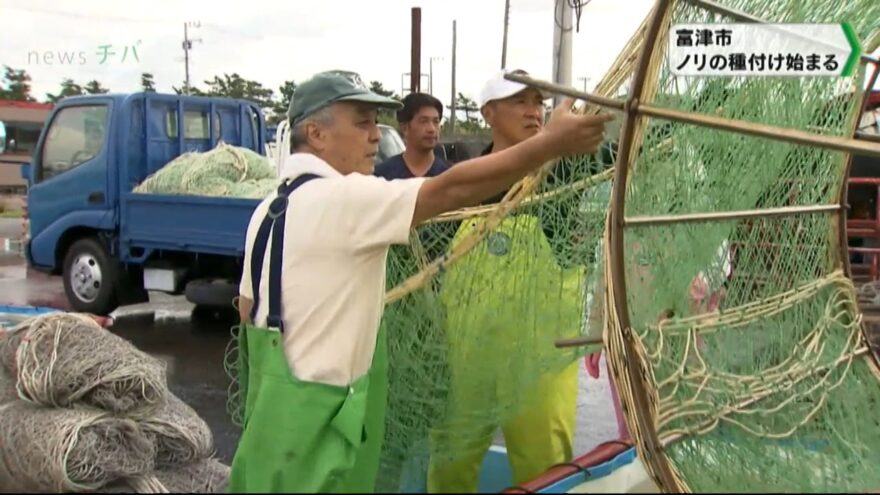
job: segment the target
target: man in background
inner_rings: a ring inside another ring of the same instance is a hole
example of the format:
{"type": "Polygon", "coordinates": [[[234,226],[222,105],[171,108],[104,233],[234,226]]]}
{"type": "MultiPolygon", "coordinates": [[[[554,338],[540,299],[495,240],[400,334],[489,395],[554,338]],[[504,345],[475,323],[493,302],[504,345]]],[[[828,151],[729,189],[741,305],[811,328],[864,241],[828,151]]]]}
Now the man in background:
{"type": "MultiPolygon", "coordinates": [[[[436,98],[426,93],[411,93],[402,100],[403,106],[397,113],[398,125],[404,141],[405,149],[403,153],[391,157],[375,168],[374,175],[390,180],[438,176],[452,166],[434,153],[440,138],[440,125],[443,115],[443,104],[436,98]]],[[[458,222],[443,222],[419,228],[420,246],[415,246],[423,264],[428,263],[446,252],[448,244],[458,227],[458,222]]]]}
{"type": "Polygon", "coordinates": [[[446,161],[435,155],[434,150],[439,142],[440,124],[443,114],[443,107],[441,102],[431,95],[422,93],[411,93],[403,99],[403,107],[397,113],[398,124],[405,143],[405,152],[388,159],[376,167],[374,174],[389,180],[419,177],[434,177],[447,170],[450,166],[446,161]]]}

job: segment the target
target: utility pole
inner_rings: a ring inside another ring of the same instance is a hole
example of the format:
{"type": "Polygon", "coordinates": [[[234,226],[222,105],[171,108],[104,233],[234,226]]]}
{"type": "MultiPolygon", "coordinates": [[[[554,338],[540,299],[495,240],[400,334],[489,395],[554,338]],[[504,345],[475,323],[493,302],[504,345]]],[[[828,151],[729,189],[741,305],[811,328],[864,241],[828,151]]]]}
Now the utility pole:
{"type": "Polygon", "coordinates": [[[455,131],[456,115],[456,24],[457,20],[453,20],[452,51],[452,66],[451,71],[452,77],[451,86],[452,90],[450,124],[450,135],[454,135],[455,131]]]}
{"type": "MultiPolygon", "coordinates": [[[[571,4],[569,0],[556,0],[553,11],[554,23],[553,62],[553,83],[560,84],[566,86],[570,86],[572,77],[572,49],[573,13],[571,4]]],[[[562,97],[554,96],[554,107],[560,104],[562,97]]]]}
{"type": "Polygon", "coordinates": [[[411,9],[411,72],[410,74],[411,80],[410,84],[411,92],[419,92],[420,88],[421,70],[420,66],[421,54],[421,10],[418,6],[411,9]]]}
{"type": "Polygon", "coordinates": [[[507,68],[506,67],[507,43],[508,39],[509,14],[510,8],[510,0],[505,0],[505,11],[504,20],[503,39],[502,52],[501,69],[507,68]]]}
{"type": "Polygon", "coordinates": [[[587,85],[588,81],[592,78],[586,77],[579,77],[578,80],[583,81],[583,92],[587,93],[587,85]]]}
{"type": "Polygon", "coordinates": [[[184,94],[189,95],[190,93],[190,81],[189,58],[189,50],[192,50],[192,42],[201,42],[201,39],[189,39],[188,31],[188,27],[192,26],[192,27],[196,28],[200,27],[200,22],[184,22],[184,40],[182,45],[185,55],[185,77],[184,94]]]}

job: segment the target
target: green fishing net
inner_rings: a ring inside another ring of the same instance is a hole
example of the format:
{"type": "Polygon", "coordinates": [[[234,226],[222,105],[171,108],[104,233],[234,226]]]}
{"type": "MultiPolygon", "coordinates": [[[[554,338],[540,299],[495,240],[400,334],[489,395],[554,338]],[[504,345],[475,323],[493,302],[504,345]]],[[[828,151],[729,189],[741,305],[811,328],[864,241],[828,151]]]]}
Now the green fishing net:
{"type": "MultiPolygon", "coordinates": [[[[383,321],[389,345],[390,384],[380,489],[408,491],[421,485],[429,463],[441,464],[452,462],[481,443],[487,451],[496,429],[534,404],[541,395],[541,379],[568,370],[586,350],[560,350],[553,345],[556,340],[580,336],[590,331],[584,314],[600,306],[594,296],[601,272],[601,248],[614,154],[613,146],[594,156],[563,160],[553,165],[530,197],[490,227],[497,205],[439,218],[414,230],[410,246],[392,246],[387,262],[388,284],[393,293],[433,261],[442,267],[413,291],[386,305],[383,321]],[[470,246],[466,254],[455,260],[449,256],[470,246]]],[[[572,398],[571,419],[573,423],[576,383],[570,383],[570,389],[557,392],[572,398]]],[[[593,333],[601,332],[601,315],[593,317],[593,333]]]]}
{"type": "Polygon", "coordinates": [[[181,195],[236,197],[242,198],[263,199],[276,189],[279,182],[275,171],[268,158],[246,148],[233,146],[220,142],[214,149],[206,152],[192,152],[183,154],[160,169],[137,186],[133,191],[139,193],[181,195]]]}
{"type": "MultiPolygon", "coordinates": [[[[630,417],[636,407],[626,369],[631,368],[647,388],[648,416],[662,446],[662,456],[649,456],[653,468],[667,462],[678,484],[665,488],[703,492],[860,492],[880,488],[880,383],[862,334],[854,286],[846,276],[840,238],[840,211],[810,211],[772,217],[645,224],[634,221],[625,227],[622,253],[626,287],[612,288],[625,293],[634,339],[631,343],[641,363],[628,362],[619,336],[624,323],[614,318],[608,334],[613,337],[611,361],[630,417]]],[[[626,219],[734,211],[838,205],[846,174],[846,153],[640,116],[643,133],[637,134],[625,194],[626,219]]],[[[839,136],[851,136],[859,116],[865,70],[857,70],[854,78],[744,77],[683,78],[671,75],[665,50],[666,34],[673,24],[731,22],[687,1],[674,1],[651,58],[659,70],[649,74],[641,101],[665,108],[839,136]]],[[[719,0],[720,4],[775,23],[850,23],[860,40],[873,39],[880,19],[880,3],[875,0],[719,0]]],[[[630,428],[642,437],[648,434],[630,420],[630,428]]]]}

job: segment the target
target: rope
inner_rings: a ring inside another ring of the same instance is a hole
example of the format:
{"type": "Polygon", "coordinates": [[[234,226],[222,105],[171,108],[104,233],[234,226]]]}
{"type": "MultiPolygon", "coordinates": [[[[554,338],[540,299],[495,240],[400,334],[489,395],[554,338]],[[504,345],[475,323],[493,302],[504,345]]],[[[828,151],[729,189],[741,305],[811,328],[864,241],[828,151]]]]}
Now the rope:
{"type": "MultiPolygon", "coordinates": [[[[536,203],[553,199],[575,192],[609,181],[613,178],[614,172],[613,168],[567,185],[562,186],[535,196],[526,197],[520,204],[515,205],[514,209],[521,209],[536,203]]],[[[464,208],[439,215],[422,223],[425,224],[448,222],[489,215],[498,208],[498,203],[488,205],[464,208]]]]}

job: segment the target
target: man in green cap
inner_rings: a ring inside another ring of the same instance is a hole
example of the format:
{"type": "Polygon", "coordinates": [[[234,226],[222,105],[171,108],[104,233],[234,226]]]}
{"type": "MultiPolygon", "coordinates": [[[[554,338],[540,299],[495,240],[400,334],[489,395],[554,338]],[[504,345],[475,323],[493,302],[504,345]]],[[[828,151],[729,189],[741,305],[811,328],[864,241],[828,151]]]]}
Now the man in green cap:
{"type": "Polygon", "coordinates": [[[560,157],[594,152],[601,142],[607,118],[572,114],[570,99],[556,110],[542,133],[507,150],[462,163],[438,177],[387,180],[371,175],[381,135],[376,120],[379,107],[400,108],[399,102],[370,92],[355,73],[334,71],[318,74],[296,88],[289,111],[292,151],[281,170],[282,185],[256,208],[247,231],[239,301],[241,324],[238,377],[244,402],[244,429],[232,465],[229,490],[235,492],[372,492],[376,482],[387,391],[385,342],[378,330],[384,306],[386,256],[391,245],[408,243],[410,229],[443,212],[479,203],[507,188],[545,162],[560,157]]]}

